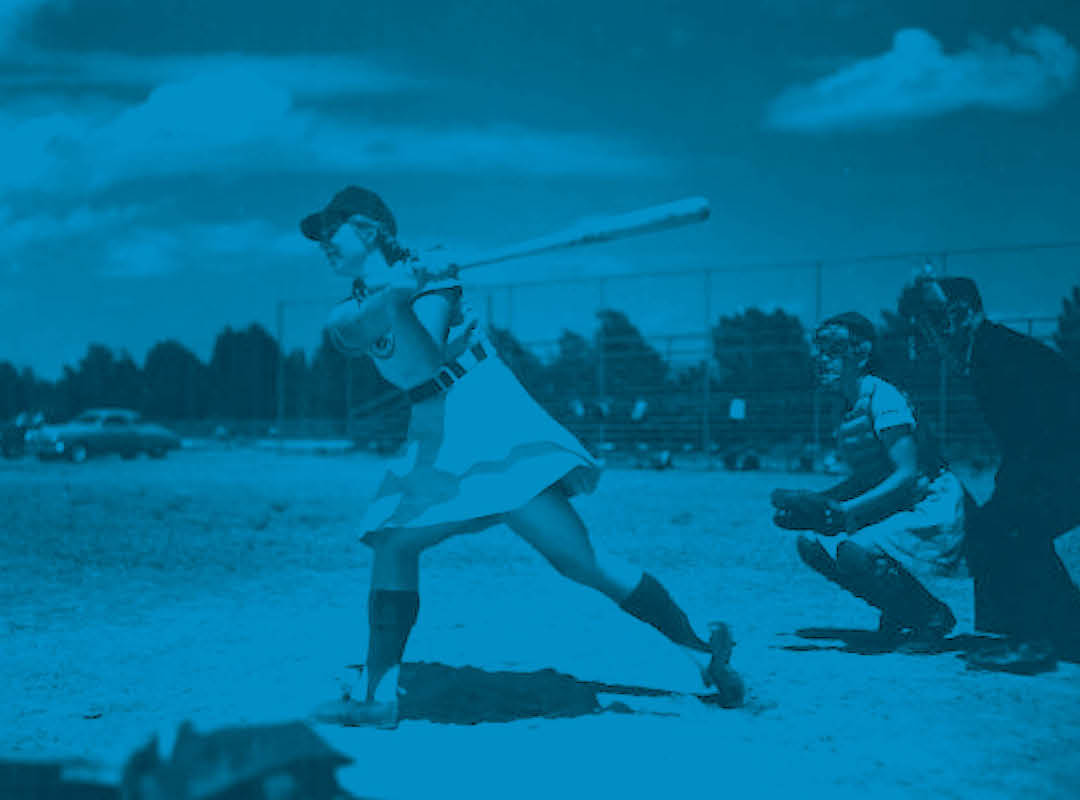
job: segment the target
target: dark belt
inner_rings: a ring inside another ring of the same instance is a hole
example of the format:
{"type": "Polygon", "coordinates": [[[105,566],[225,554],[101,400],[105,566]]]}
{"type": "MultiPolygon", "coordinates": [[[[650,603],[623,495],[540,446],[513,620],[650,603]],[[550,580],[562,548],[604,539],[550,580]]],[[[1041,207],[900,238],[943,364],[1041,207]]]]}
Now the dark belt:
{"type": "Polygon", "coordinates": [[[409,389],[406,394],[410,402],[415,404],[432,398],[449,388],[480,362],[488,357],[491,345],[481,342],[471,346],[461,357],[442,366],[438,374],[433,378],[409,389]]]}

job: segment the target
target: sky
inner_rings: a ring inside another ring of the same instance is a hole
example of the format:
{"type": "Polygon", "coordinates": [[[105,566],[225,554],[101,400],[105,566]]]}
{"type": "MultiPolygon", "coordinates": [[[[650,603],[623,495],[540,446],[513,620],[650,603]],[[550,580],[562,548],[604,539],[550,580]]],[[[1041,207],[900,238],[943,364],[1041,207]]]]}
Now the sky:
{"type": "Polygon", "coordinates": [[[979,279],[991,314],[1051,317],[1080,275],[1080,248],[940,255],[991,246],[1079,241],[1076,189],[1080,184],[1080,4],[1055,0],[764,0],[755,3],[495,0],[347,2],[343,0],[0,0],[0,355],[51,379],[98,342],[141,360],[154,342],[176,338],[207,360],[218,331],[257,322],[276,332],[278,306],[284,302],[286,349],[315,347],[326,309],[348,289],[298,231],[297,221],[350,182],[375,189],[392,205],[405,243],[473,251],[542,235],[592,215],[623,212],[688,196],[708,196],[714,210],[707,224],[475,270],[465,277],[484,309],[527,341],[554,340],[564,326],[588,333],[598,304],[624,308],[647,334],[671,335],[703,330],[706,320],[751,306],[787,308],[811,323],[817,315],[855,308],[876,317],[922,262],[979,279]],[[551,279],[578,282],[488,292],[484,286],[551,279]],[[583,278],[657,272],[690,273],[590,283],[583,278]],[[859,256],[910,253],[894,261],[859,261],[859,256]],[[812,264],[822,260],[820,296],[812,264]]]}

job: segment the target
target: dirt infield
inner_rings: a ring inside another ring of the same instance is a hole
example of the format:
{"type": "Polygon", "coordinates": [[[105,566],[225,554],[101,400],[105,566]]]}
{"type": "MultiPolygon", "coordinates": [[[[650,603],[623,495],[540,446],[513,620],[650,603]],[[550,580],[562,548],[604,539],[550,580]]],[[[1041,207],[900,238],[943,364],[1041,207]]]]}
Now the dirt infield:
{"type": "MultiPolygon", "coordinates": [[[[661,578],[696,620],[728,620],[738,640],[734,662],[747,679],[752,699],[746,708],[725,712],[680,693],[698,689],[692,667],[656,633],[628,618],[603,598],[563,580],[504,528],[452,541],[425,556],[421,615],[407,654],[415,709],[395,732],[317,727],[328,741],[357,760],[340,777],[353,792],[375,797],[526,797],[779,796],[796,792],[832,797],[1068,797],[1080,782],[1080,667],[1070,664],[1036,678],[967,672],[957,652],[972,641],[971,581],[940,578],[932,587],[953,606],[960,621],[950,652],[926,656],[875,653],[864,645],[877,616],[857,600],[843,595],[799,564],[791,539],[767,523],[767,494],[776,485],[824,486],[823,476],[610,471],[596,494],[577,503],[600,546],[647,567],[661,578]],[[427,707],[448,685],[472,691],[469,701],[439,717],[427,707]],[[593,691],[565,714],[553,714],[554,687],[593,691]],[[475,717],[491,705],[502,717],[475,717]]],[[[116,767],[155,731],[168,737],[185,718],[200,728],[295,719],[335,693],[341,668],[364,658],[367,553],[350,525],[379,474],[379,462],[365,456],[322,456],[225,450],[178,453],[163,462],[104,460],[78,465],[0,461],[0,758],[85,757],[116,767]]],[[[1080,573],[1080,543],[1075,532],[1058,543],[1073,575],[1080,573]]]]}

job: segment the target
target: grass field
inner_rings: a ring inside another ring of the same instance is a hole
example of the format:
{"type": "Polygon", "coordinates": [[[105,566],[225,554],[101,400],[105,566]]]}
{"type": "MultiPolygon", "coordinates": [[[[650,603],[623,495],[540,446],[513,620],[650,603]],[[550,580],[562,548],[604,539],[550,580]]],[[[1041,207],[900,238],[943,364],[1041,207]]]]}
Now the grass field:
{"type": "MultiPolygon", "coordinates": [[[[684,797],[873,796],[966,798],[1073,797],[1080,782],[1080,668],[1070,663],[1037,678],[968,672],[957,655],[972,639],[971,585],[967,579],[938,579],[931,587],[952,605],[960,621],[950,652],[926,656],[873,653],[859,648],[877,615],[800,565],[790,538],[768,522],[767,495],[774,486],[822,486],[828,478],[760,473],[611,471],[595,494],[576,502],[599,546],[648,568],[668,586],[695,620],[728,620],[738,640],[734,661],[751,688],[748,706],[731,712],[704,705],[689,695],[601,692],[599,701],[636,713],[594,713],[468,725],[407,718],[396,732],[318,727],[318,733],[357,761],[339,774],[349,790],[373,797],[684,797]]],[[[380,463],[366,456],[321,456],[238,450],[180,452],[163,461],[94,460],[82,466],[0,461],[0,758],[87,757],[115,768],[154,732],[167,738],[185,718],[200,728],[295,719],[335,694],[342,667],[364,659],[368,554],[351,526],[379,475],[380,463]]],[[[421,613],[405,660],[445,665],[475,693],[455,721],[500,705],[498,672],[512,672],[540,714],[553,699],[535,671],[550,668],[588,682],[688,692],[698,689],[693,669],[658,633],[628,618],[606,600],[562,579],[504,528],[448,542],[425,556],[421,613]]],[[[1080,571],[1080,544],[1075,532],[1058,543],[1074,576],[1080,571]]],[[[415,696],[437,695],[440,687],[415,685],[415,696]]]]}

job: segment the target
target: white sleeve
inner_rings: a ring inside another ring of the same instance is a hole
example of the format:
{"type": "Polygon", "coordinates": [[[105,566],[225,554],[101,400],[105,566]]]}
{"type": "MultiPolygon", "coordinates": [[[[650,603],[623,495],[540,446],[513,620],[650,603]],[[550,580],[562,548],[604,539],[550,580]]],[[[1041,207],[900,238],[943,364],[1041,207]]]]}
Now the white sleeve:
{"type": "Polygon", "coordinates": [[[418,288],[412,297],[413,301],[424,295],[446,290],[454,290],[459,297],[463,290],[462,282],[459,279],[447,277],[424,282],[418,288]]]}
{"type": "Polygon", "coordinates": [[[897,388],[886,382],[880,381],[876,386],[871,399],[869,411],[875,434],[880,434],[884,429],[903,426],[908,426],[914,429],[916,425],[915,419],[909,403],[905,396],[897,388]]]}

